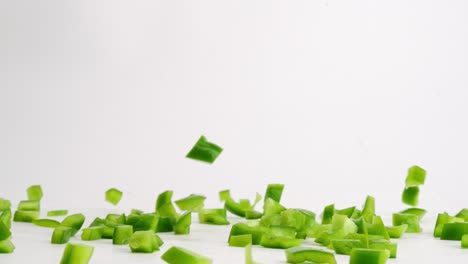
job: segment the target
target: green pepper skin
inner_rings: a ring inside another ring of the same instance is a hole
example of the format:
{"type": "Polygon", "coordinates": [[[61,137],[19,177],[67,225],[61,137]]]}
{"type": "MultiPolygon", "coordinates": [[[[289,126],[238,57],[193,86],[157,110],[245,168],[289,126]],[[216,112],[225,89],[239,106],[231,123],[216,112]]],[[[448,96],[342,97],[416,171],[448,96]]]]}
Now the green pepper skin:
{"type": "Polygon", "coordinates": [[[217,158],[221,153],[223,150],[222,148],[215,144],[210,142],[202,135],[198,140],[196,143],[186,156],[188,158],[208,163],[212,164],[217,158]]]}
{"type": "Polygon", "coordinates": [[[65,248],[61,259],[60,264],[88,264],[92,256],[94,251],[94,247],[82,244],[74,244],[68,243],[65,248]]]}
{"type": "Polygon", "coordinates": [[[349,264],[385,264],[390,254],[388,250],[373,249],[355,248],[351,251],[350,261],[349,264]]]}
{"type": "Polygon", "coordinates": [[[212,262],[211,258],[206,257],[194,252],[181,247],[178,247],[174,246],[170,248],[161,256],[161,259],[170,264],[211,264],[212,262]]]}
{"type": "Polygon", "coordinates": [[[324,263],[335,264],[337,263],[334,254],[330,252],[322,250],[306,247],[298,246],[300,247],[293,247],[285,250],[286,258],[288,263],[303,263],[307,261],[310,262],[319,264],[320,263],[324,263]]]}
{"type": "Polygon", "coordinates": [[[440,238],[443,240],[456,240],[460,241],[462,239],[463,235],[468,234],[468,222],[462,222],[458,223],[447,223],[443,225],[443,227],[440,238]]]}

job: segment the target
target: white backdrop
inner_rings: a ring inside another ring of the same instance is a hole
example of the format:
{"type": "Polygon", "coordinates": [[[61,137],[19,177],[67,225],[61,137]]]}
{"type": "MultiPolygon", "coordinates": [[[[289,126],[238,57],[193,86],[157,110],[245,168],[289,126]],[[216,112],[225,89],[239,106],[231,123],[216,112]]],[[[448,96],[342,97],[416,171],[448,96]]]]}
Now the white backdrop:
{"type": "Polygon", "coordinates": [[[468,112],[468,1],[404,1],[330,0],[290,1],[28,1],[0,1],[0,196],[16,201],[26,198],[25,189],[32,184],[41,184],[45,192],[43,208],[111,208],[103,199],[105,189],[116,186],[125,192],[121,207],[152,209],[158,192],[173,188],[176,198],[195,192],[208,195],[208,206],[220,206],[217,197],[218,190],[230,188],[235,197],[253,197],[256,191],[263,193],[268,182],[285,183],[284,202],[286,206],[308,208],[318,212],[325,204],[335,202],[338,207],[362,204],[367,193],[376,196],[378,212],[402,209],[400,197],[407,168],[416,163],[428,170],[427,180],[421,191],[421,206],[434,213],[444,210],[455,211],[466,206],[468,129],[466,116],[468,112]],[[226,149],[212,166],[183,158],[201,134],[226,149]]]}

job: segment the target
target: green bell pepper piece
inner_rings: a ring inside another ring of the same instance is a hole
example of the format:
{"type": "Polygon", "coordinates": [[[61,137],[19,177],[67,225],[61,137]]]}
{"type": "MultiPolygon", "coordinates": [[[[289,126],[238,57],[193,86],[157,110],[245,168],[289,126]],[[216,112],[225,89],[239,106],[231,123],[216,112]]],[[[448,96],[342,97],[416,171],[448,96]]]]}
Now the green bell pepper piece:
{"type": "Polygon", "coordinates": [[[353,207],[350,207],[338,210],[338,209],[335,210],[335,214],[338,214],[345,215],[350,218],[351,218],[356,208],[354,207],[356,206],[351,206],[353,207]]]}
{"type": "Polygon", "coordinates": [[[74,244],[68,243],[65,248],[61,259],[60,264],[88,264],[92,256],[94,251],[94,247],[82,244],[74,244]]]}
{"type": "Polygon", "coordinates": [[[65,227],[71,227],[73,231],[72,234],[73,237],[81,228],[85,220],[85,216],[83,214],[79,213],[71,215],[70,215],[65,218],[60,224],[60,226],[65,227]]]}
{"type": "Polygon", "coordinates": [[[367,223],[372,223],[373,219],[373,218],[375,215],[375,198],[369,195],[366,198],[364,206],[361,214],[367,223]]]}
{"type": "Polygon", "coordinates": [[[267,189],[265,193],[264,200],[266,200],[269,198],[273,199],[274,200],[279,203],[281,199],[282,193],[284,189],[284,184],[268,184],[267,189]]]}
{"type": "Polygon", "coordinates": [[[81,238],[83,241],[87,241],[98,240],[102,238],[102,229],[105,227],[98,227],[94,226],[96,227],[88,227],[83,229],[82,231],[81,238]]]}
{"type": "Polygon", "coordinates": [[[0,213],[0,221],[4,223],[10,230],[11,227],[11,223],[12,217],[11,210],[9,209],[7,209],[1,212],[0,213]]]}
{"type": "Polygon", "coordinates": [[[232,225],[229,237],[240,235],[251,234],[252,236],[252,244],[255,245],[261,244],[260,243],[262,236],[268,232],[268,228],[267,228],[263,226],[259,226],[258,223],[244,223],[240,222],[242,223],[237,223],[233,225],[232,225]]]}
{"type": "Polygon", "coordinates": [[[202,224],[223,225],[229,225],[230,223],[227,219],[227,215],[225,207],[221,209],[202,209],[198,212],[199,222],[202,224]]]}
{"type": "Polygon", "coordinates": [[[148,213],[150,214],[132,214],[128,215],[126,221],[126,225],[132,225],[134,231],[144,231],[151,230],[156,233],[160,217],[155,214],[148,213]]]}
{"type": "Polygon", "coordinates": [[[23,211],[40,211],[40,201],[38,200],[22,200],[24,201],[20,201],[18,205],[18,210],[23,211]]]}
{"type": "Polygon", "coordinates": [[[334,254],[330,252],[318,249],[307,247],[300,246],[296,247],[289,248],[285,250],[286,258],[288,263],[299,263],[310,262],[318,264],[320,263],[337,264],[334,254]]]}
{"type": "Polygon", "coordinates": [[[119,225],[115,227],[114,226],[113,240],[113,244],[118,245],[124,245],[129,243],[130,238],[133,234],[133,226],[129,225],[119,225]]]}
{"type": "Polygon", "coordinates": [[[447,213],[445,212],[441,214],[439,213],[437,217],[436,224],[434,230],[433,236],[436,237],[440,237],[441,233],[442,233],[443,225],[447,223],[464,222],[464,220],[465,219],[452,216],[451,216],[447,213]]]}
{"type": "Polygon", "coordinates": [[[426,175],[426,171],[422,168],[416,165],[414,166],[413,166],[408,169],[408,173],[405,181],[405,185],[408,187],[412,187],[422,185],[424,184],[426,175]]]}
{"type": "Polygon", "coordinates": [[[283,249],[300,246],[304,240],[303,239],[299,239],[293,238],[286,236],[275,236],[267,234],[265,234],[261,237],[260,241],[260,245],[267,248],[279,248],[283,249]]]}
{"type": "Polygon", "coordinates": [[[419,193],[419,187],[417,186],[413,186],[411,187],[405,187],[405,188],[402,194],[402,202],[408,205],[413,206],[417,206],[419,198],[418,199],[419,193]]]}
{"type": "Polygon", "coordinates": [[[229,237],[229,241],[228,242],[229,246],[240,247],[244,247],[248,245],[252,244],[252,235],[250,234],[246,234],[242,235],[234,235],[229,237]]]}
{"type": "Polygon", "coordinates": [[[278,214],[285,210],[286,210],[286,208],[276,201],[270,198],[268,198],[264,201],[264,205],[263,207],[264,211],[264,215],[278,214]]]}
{"type": "Polygon", "coordinates": [[[125,214],[107,214],[105,219],[106,223],[106,224],[111,225],[122,225],[126,223],[126,218],[125,214]]]}
{"type": "Polygon", "coordinates": [[[11,234],[10,228],[7,226],[1,221],[0,222],[0,241],[5,240],[9,238],[10,238],[11,234]]]}
{"type": "Polygon", "coordinates": [[[42,199],[43,195],[42,189],[40,185],[33,185],[27,188],[27,192],[28,200],[35,200],[39,201],[42,199]]]}
{"type": "Polygon", "coordinates": [[[0,198],[0,212],[3,211],[11,209],[11,203],[10,201],[6,199],[0,198]]]}
{"type": "Polygon", "coordinates": [[[253,260],[252,253],[252,244],[249,244],[245,246],[245,264],[253,264],[257,263],[253,260]]]}
{"type": "Polygon", "coordinates": [[[57,220],[47,219],[35,219],[37,220],[33,220],[32,223],[38,226],[49,228],[54,228],[60,226],[60,222],[56,221],[57,220]]]}
{"type": "Polygon", "coordinates": [[[174,232],[176,235],[181,234],[188,234],[190,233],[191,219],[191,212],[189,211],[184,213],[177,219],[177,220],[174,226],[174,232]]]}
{"type": "Polygon", "coordinates": [[[354,248],[351,252],[350,260],[349,264],[385,264],[389,256],[389,250],[372,249],[358,248],[354,248]]]}
{"type": "Polygon", "coordinates": [[[442,231],[440,237],[443,240],[461,240],[463,235],[468,234],[468,222],[461,222],[457,223],[447,223],[443,225],[442,231]]]}
{"type": "Polygon", "coordinates": [[[188,158],[200,161],[206,162],[212,164],[217,158],[221,153],[223,150],[222,148],[215,144],[206,140],[205,136],[202,135],[198,140],[196,143],[186,156],[188,158]]]}
{"type": "Polygon", "coordinates": [[[462,218],[463,218],[466,223],[468,220],[468,209],[466,208],[463,209],[461,209],[455,216],[455,217],[462,218]]]}
{"type": "Polygon", "coordinates": [[[191,194],[190,196],[175,201],[175,203],[180,210],[185,211],[189,211],[196,212],[203,208],[206,197],[202,195],[191,194]]]}
{"type": "Polygon", "coordinates": [[[109,188],[105,193],[105,200],[110,203],[114,205],[117,205],[120,201],[123,195],[123,192],[115,188],[109,188]]]}
{"type": "Polygon", "coordinates": [[[15,248],[14,244],[9,240],[4,240],[0,241],[0,254],[5,253],[7,254],[12,253],[14,252],[15,248]]]}
{"type": "Polygon", "coordinates": [[[468,248],[468,234],[464,234],[462,237],[461,242],[461,247],[465,249],[468,248]]]}
{"type": "Polygon", "coordinates": [[[335,209],[334,204],[332,204],[325,206],[325,207],[322,214],[322,220],[321,224],[330,224],[332,220],[332,218],[335,212],[335,209]]]}
{"type": "Polygon", "coordinates": [[[55,228],[52,234],[51,241],[52,244],[64,244],[68,242],[71,236],[72,237],[73,236],[75,231],[73,228],[69,227],[60,226],[55,228]]]}
{"type": "Polygon", "coordinates": [[[400,224],[402,225],[394,226],[387,226],[386,229],[388,234],[390,238],[401,238],[402,234],[407,231],[408,225],[406,224],[400,224]]]}
{"type": "Polygon", "coordinates": [[[161,256],[161,259],[170,264],[182,264],[180,263],[189,264],[211,264],[212,260],[210,258],[206,257],[194,252],[181,247],[178,247],[174,246],[170,248],[161,256]]]}
{"type": "Polygon", "coordinates": [[[159,250],[159,246],[160,246],[158,242],[157,235],[152,231],[137,231],[133,233],[128,242],[131,252],[151,253],[155,251],[159,250]]]}
{"type": "Polygon", "coordinates": [[[48,211],[47,214],[47,216],[63,216],[68,214],[68,210],[51,210],[53,211],[48,211]]]}
{"type": "Polygon", "coordinates": [[[406,214],[394,213],[392,216],[393,225],[396,226],[404,224],[407,224],[407,228],[406,232],[409,233],[421,233],[422,231],[421,227],[420,226],[420,218],[418,215],[410,214],[406,214]]]}
{"type": "Polygon", "coordinates": [[[40,214],[39,211],[24,211],[18,210],[17,212],[16,210],[13,219],[14,222],[31,222],[34,220],[38,219],[40,214]]]}
{"type": "Polygon", "coordinates": [[[333,239],[331,240],[331,244],[336,254],[350,255],[353,248],[364,248],[365,246],[363,242],[361,240],[357,239],[347,239],[341,238],[343,239],[333,239]]]}

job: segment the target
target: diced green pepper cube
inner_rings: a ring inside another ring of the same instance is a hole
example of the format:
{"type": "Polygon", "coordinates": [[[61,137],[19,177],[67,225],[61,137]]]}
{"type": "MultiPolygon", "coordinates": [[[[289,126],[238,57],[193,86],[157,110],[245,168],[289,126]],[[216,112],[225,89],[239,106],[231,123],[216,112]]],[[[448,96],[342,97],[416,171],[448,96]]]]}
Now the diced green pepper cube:
{"type": "Polygon", "coordinates": [[[9,240],[3,240],[1,241],[0,242],[0,254],[3,253],[9,254],[14,252],[15,248],[14,244],[9,240]]]}
{"type": "Polygon", "coordinates": [[[175,203],[179,209],[185,211],[189,211],[196,212],[203,208],[206,197],[201,195],[192,194],[189,196],[175,201],[175,203]]]}
{"type": "Polygon", "coordinates": [[[404,210],[399,213],[406,214],[412,214],[417,215],[421,218],[425,215],[427,211],[425,209],[419,208],[408,208],[404,210]]]}
{"type": "Polygon", "coordinates": [[[110,203],[114,205],[117,205],[120,201],[123,195],[123,192],[115,188],[111,188],[107,190],[105,194],[105,200],[110,203]]]}
{"type": "Polygon", "coordinates": [[[337,263],[334,254],[330,252],[314,248],[306,247],[298,246],[300,247],[293,247],[285,250],[286,258],[288,263],[303,263],[307,261],[310,262],[319,264],[320,263],[324,263],[335,264],[337,263]]]}
{"type": "Polygon", "coordinates": [[[139,215],[131,214],[127,217],[126,224],[128,225],[132,225],[134,231],[144,231],[151,230],[156,233],[160,217],[154,214],[141,214],[139,215]]]}
{"type": "Polygon", "coordinates": [[[71,227],[73,231],[72,234],[72,236],[76,234],[81,228],[85,220],[85,216],[83,214],[79,213],[71,215],[70,215],[65,218],[61,223],[60,226],[65,227],[71,227]]]}
{"type": "Polygon", "coordinates": [[[385,264],[389,256],[389,251],[387,250],[372,249],[358,248],[354,248],[351,252],[350,260],[349,264],[385,264]]]}
{"type": "Polygon", "coordinates": [[[372,249],[388,250],[389,252],[389,258],[396,258],[397,252],[397,245],[396,243],[392,243],[388,240],[384,239],[374,239],[370,240],[369,248],[372,249]]]}
{"type": "Polygon", "coordinates": [[[38,201],[42,199],[43,195],[42,189],[40,185],[31,185],[27,190],[28,201],[29,200],[36,200],[38,201]]]}
{"type": "Polygon", "coordinates": [[[92,256],[94,251],[94,247],[82,244],[74,244],[68,243],[70,244],[67,244],[64,250],[60,264],[88,264],[92,256]]]}
{"type": "Polygon", "coordinates": [[[435,227],[434,230],[434,234],[433,232],[434,237],[440,237],[440,236],[442,232],[443,226],[445,223],[464,222],[464,219],[462,218],[454,217],[449,215],[449,214],[445,212],[441,214],[438,214],[435,227]]]}
{"type": "Polygon", "coordinates": [[[271,248],[279,248],[283,249],[300,246],[302,244],[303,240],[304,239],[298,239],[285,236],[273,236],[268,234],[264,234],[261,238],[260,241],[260,245],[264,247],[271,248]]]}
{"type": "Polygon", "coordinates": [[[36,219],[38,220],[33,220],[32,223],[38,226],[49,228],[54,228],[60,226],[60,222],[56,221],[57,220],[47,219],[36,219]]]}
{"type": "Polygon", "coordinates": [[[463,222],[459,223],[447,223],[443,225],[443,227],[440,238],[443,240],[461,240],[463,235],[468,234],[468,222],[463,222]]]}
{"type": "Polygon", "coordinates": [[[11,227],[11,223],[12,217],[11,210],[9,209],[3,210],[5,211],[0,212],[0,221],[4,223],[6,225],[9,230],[11,227]]]}
{"type": "Polygon", "coordinates": [[[353,214],[355,210],[355,206],[351,206],[353,207],[350,207],[338,210],[337,208],[335,211],[335,213],[338,214],[345,215],[350,218],[353,214]]]}
{"type": "Polygon", "coordinates": [[[177,220],[174,226],[174,233],[177,234],[188,234],[190,233],[191,219],[191,212],[189,211],[184,213],[177,219],[177,220]]]}
{"type": "Polygon", "coordinates": [[[23,211],[40,211],[40,201],[38,200],[22,200],[24,201],[20,201],[18,205],[18,210],[23,211]]]}
{"type": "Polygon", "coordinates": [[[71,236],[73,236],[73,235],[75,231],[73,228],[69,227],[66,227],[60,226],[55,228],[52,234],[51,243],[54,244],[64,244],[68,242],[71,236]]]}
{"type": "Polygon", "coordinates": [[[144,211],[137,209],[131,209],[131,213],[129,214],[136,214],[137,215],[144,214],[144,211]]]}
{"type": "Polygon", "coordinates": [[[391,239],[392,238],[401,238],[401,237],[404,232],[406,232],[408,225],[406,224],[400,224],[402,225],[394,226],[387,226],[386,228],[387,232],[391,239]]]}
{"type": "Polygon", "coordinates": [[[402,202],[408,205],[413,206],[417,206],[418,204],[419,188],[418,186],[414,186],[412,187],[406,187],[403,192],[402,195],[402,202]]]}
{"type": "Polygon", "coordinates": [[[270,198],[268,198],[264,201],[264,205],[263,207],[264,211],[264,215],[278,214],[287,209],[278,202],[270,198]]]}
{"type": "Polygon", "coordinates": [[[47,216],[63,216],[68,214],[68,210],[51,210],[53,211],[48,211],[47,214],[47,216]]]}
{"type": "Polygon", "coordinates": [[[158,241],[156,237],[157,235],[152,231],[135,231],[137,232],[133,233],[128,242],[130,248],[132,252],[151,253],[155,251],[159,250],[159,246],[158,241]]]}
{"type": "Polygon", "coordinates": [[[125,214],[107,214],[105,219],[107,224],[114,225],[122,225],[126,223],[126,218],[125,214]]]}
{"type": "Polygon", "coordinates": [[[335,209],[334,204],[332,204],[325,206],[325,207],[322,214],[322,224],[330,224],[332,222],[332,218],[335,212],[335,209]]]}
{"type": "Polygon", "coordinates": [[[11,208],[11,203],[10,201],[6,199],[0,198],[0,212],[3,211],[7,210],[11,208]]]}
{"type": "Polygon", "coordinates": [[[357,239],[331,239],[331,244],[333,248],[337,254],[350,255],[353,248],[360,248],[365,247],[365,246],[361,240],[357,239]]]}
{"type": "Polygon", "coordinates": [[[164,261],[170,264],[183,264],[181,263],[188,264],[211,264],[212,260],[210,258],[206,257],[194,252],[181,247],[179,247],[173,246],[164,253],[161,257],[164,261]]]}
{"type": "Polygon", "coordinates": [[[1,220],[0,222],[0,241],[8,239],[11,235],[11,232],[8,226],[6,226],[1,220]]]}
{"type": "MultiPolygon", "coordinates": [[[[175,221],[178,216],[178,215],[175,208],[172,203],[172,199],[173,191],[169,190],[166,191],[159,194],[156,203],[155,210],[156,214],[158,214],[162,218],[166,217],[171,219],[171,230],[168,231],[172,231],[172,227],[175,223],[175,221]]],[[[160,225],[165,221],[161,219],[160,219],[160,221],[159,225],[160,225]]]]}
{"type": "Polygon", "coordinates": [[[384,237],[384,239],[388,240],[391,238],[390,237],[385,226],[381,217],[379,216],[374,216],[372,223],[373,224],[367,224],[367,230],[368,234],[373,235],[379,235],[384,237]]]}
{"type": "Polygon", "coordinates": [[[373,218],[375,215],[375,198],[369,195],[366,198],[365,203],[363,207],[362,214],[361,214],[367,223],[372,223],[373,219],[373,218]]]}
{"type": "Polygon", "coordinates": [[[264,198],[265,202],[269,197],[279,203],[281,199],[282,193],[284,188],[284,184],[268,184],[266,192],[264,198]]]}
{"type": "Polygon", "coordinates": [[[102,226],[100,232],[101,230],[101,238],[104,239],[113,239],[114,234],[115,230],[115,226],[102,226]]]}
{"type": "Polygon", "coordinates": [[[229,237],[229,242],[228,240],[229,246],[240,247],[244,247],[250,244],[252,244],[252,235],[250,234],[246,234],[242,235],[234,235],[229,237]]]}
{"type": "Polygon", "coordinates": [[[461,242],[461,247],[465,249],[468,248],[468,234],[464,234],[462,237],[461,242]]]}
{"type": "Polygon", "coordinates": [[[199,222],[202,224],[225,225],[229,225],[229,221],[227,219],[227,215],[226,210],[227,209],[223,208],[221,209],[202,209],[198,212],[199,222]]]}
{"type": "Polygon", "coordinates": [[[237,235],[251,234],[252,236],[252,244],[256,245],[260,244],[261,239],[263,235],[267,232],[268,232],[268,228],[266,228],[257,224],[256,225],[240,222],[242,223],[237,223],[233,225],[232,225],[229,237],[237,235]]]}
{"type": "Polygon", "coordinates": [[[198,140],[196,143],[186,156],[188,158],[192,159],[209,163],[213,163],[221,153],[223,150],[222,148],[215,144],[206,140],[205,136],[202,135],[198,140]]]}
{"type": "Polygon", "coordinates": [[[83,229],[82,232],[81,238],[83,241],[87,241],[98,240],[102,238],[102,229],[105,227],[96,226],[94,227],[88,227],[83,229]]]}
{"type": "Polygon", "coordinates": [[[462,218],[463,218],[466,223],[468,220],[468,209],[466,208],[464,208],[458,212],[455,216],[455,217],[462,218]]]}
{"type": "Polygon", "coordinates": [[[420,217],[416,215],[412,214],[403,214],[395,213],[392,215],[393,225],[396,226],[404,224],[407,224],[407,228],[406,232],[409,233],[418,233],[422,232],[422,230],[420,226],[420,217]]]}
{"type": "Polygon", "coordinates": [[[129,225],[119,225],[114,228],[113,240],[113,244],[118,245],[124,245],[129,243],[129,240],[133,233],[133,226],[129,225]]]}
{"type": "Polygon", "coordinates": [[[15,222],[31,222],[34,220],[38,219],[40,214],[38,211],[21,211],[19,210],[15,212],[13,220],[15,222]]]}
{"type": "Polygon", "coordinates": [[[424,184],[426,175],[426,171],[422,168],[416,165],[414,166],[413,166],[408,169],[408,173],[405,181],[405,185],[408,187],[412,187],[422,185],[424,184]]]}
{"type": "Polygon", "coordinates": [[[174,229],[175,222],[175,218],[171,217],[160,217],[158,223],[156,232],[172,232],[174,229]]]}

